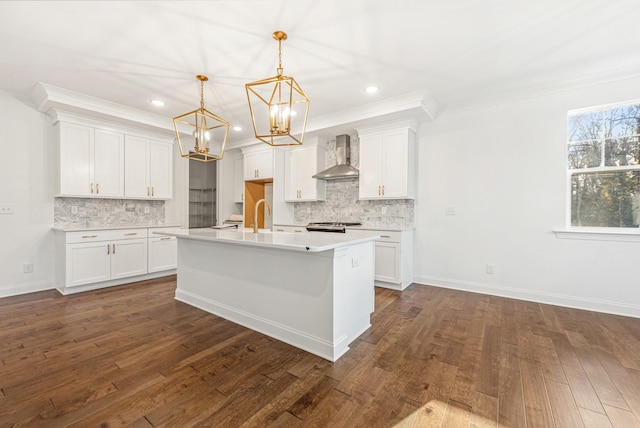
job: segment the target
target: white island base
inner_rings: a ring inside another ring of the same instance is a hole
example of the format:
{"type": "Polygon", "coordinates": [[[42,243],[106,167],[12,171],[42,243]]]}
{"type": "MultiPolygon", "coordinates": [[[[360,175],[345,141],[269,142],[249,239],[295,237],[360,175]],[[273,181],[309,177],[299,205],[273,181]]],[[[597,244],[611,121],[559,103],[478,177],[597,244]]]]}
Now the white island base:
{"type": "Polygon", "coordinates": [[[348,351],[350,343],[370,327],[370,315],[374,309],[374,238],[350,243],[342,243],[334,248],[301,246],[295,249],[287,249],[283,246],[249,242],[237,243],[227,240],[208,239],[191,232],[192,236],[182,237],[178,233],[178,273],[176,299],[292,345],[334,362],[348,351]]]}

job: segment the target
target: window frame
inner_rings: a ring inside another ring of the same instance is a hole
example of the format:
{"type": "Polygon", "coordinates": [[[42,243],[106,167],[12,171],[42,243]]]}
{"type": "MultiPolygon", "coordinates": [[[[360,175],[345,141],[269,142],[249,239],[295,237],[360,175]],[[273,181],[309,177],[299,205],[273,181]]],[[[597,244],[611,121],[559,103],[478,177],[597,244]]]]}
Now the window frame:
{"type": "MultiPolygon", "coordinates": [[[[640,99],[627,101],[596,106],[586,108],[567,110],[565,118],[564,160],[566,169],[565,228],[553,230],[557,237],[563,239],[589,239],[623,241],[640,241],[640,225],[635,227],[589,226],[572,226],[572,179],[574,175],[632,171],[640,171],[640,162],[636,165],[614,166],[606,166],[606,157],[607,139],[620,137],[605,137],[606,127],[604,125],[598,138],[600,145],[600,165],[595,167],[570,169],[569,160],[570,145],[569,126],[569,118],[575,115],[600,112],[604,123],[605,119],[605,112],[627,106],[640,105],[640,99]]],[[[640,138],[640,133],[627,136],[640,138]]],[[[590,141],[588,140],[575,140],[579,141],[590,141]]]]}

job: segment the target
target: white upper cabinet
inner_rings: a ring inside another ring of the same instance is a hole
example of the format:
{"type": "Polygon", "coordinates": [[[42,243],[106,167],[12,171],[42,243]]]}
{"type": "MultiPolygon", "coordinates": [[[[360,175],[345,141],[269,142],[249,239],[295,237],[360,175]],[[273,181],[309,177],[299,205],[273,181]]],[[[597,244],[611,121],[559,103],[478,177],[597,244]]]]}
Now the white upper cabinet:
{"type": "Polygon", "coordinates": [[[172,144],[129,135],[125,136],[125,197],[143,199],[172,199],[172,144]]]}
{"type": "Polygon", "coordinates": [[[173,144],[153,140],[149,140],[149,180],[152,192],[151,197],[157,199],[172,199],[172,187],[173,175],[172,171],[173,159],[172,154],[173,144]]]}
{"type": "Polygon", "coordinates": [[[325,200],[326,188],[326,181],[313,178],[311,177],[316,173],[326,168],[325,162],[326,152],[326,144],[316,144],[314,145],[308,145],[285,152],[285,201],[290,202],[310,201],[325,200]]]}
{"type": "Polygon", "coordinates": [[[395,128],[379,128],[375,130],[359,130],[360,155],[359,199],[414,199],[415,165],[415,130],[409,126],[399,126],[395,128]]]}
{"type": "Polygon", "coordinates": [[[59,168],[58,195],[63,196],[94,197],[124,197],[124,134],[118,133],[81,125],[60,122],[59,126],[58,141],[59,168]]]}
{"type": "Polygon", "coordinates": [[[247,181],[269,179],[273,179],[273,149],[263,150],[244,154],[244,180],[247,181]]]}

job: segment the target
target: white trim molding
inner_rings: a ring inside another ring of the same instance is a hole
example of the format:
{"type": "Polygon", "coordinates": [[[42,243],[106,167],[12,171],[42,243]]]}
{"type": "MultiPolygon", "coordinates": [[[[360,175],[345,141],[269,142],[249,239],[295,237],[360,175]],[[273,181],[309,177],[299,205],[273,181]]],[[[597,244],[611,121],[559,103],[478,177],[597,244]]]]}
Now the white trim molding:
{"type": "Polygon", "coordinates": [[[552,305],[592,311],[638,318],[640,318],[640,305],[636,305],[574,296],[507,287],[446,278],[432,277],[415,277],[414,283],[419,284],[433,286],[496,296],[552,305]]]}
{"type": "Polygon", "coordinates": [[[602,228],[573,228],[569,229],[557,229],[553,231],[558,239],[588,240],[607,241],[632,242],[640,242],[640,230],[636,229],[632,229],[626,230],[622,229],[602,228]]]}
{"type": "Polygon", "coordinates": [[[0,286],[0,298],[15,296],[30,293],[49,290],[55,289],[55,283],[48,281],[40,281],[38,282],[31,282],[18,284],[14,284],[4,285],[0,286]]]}

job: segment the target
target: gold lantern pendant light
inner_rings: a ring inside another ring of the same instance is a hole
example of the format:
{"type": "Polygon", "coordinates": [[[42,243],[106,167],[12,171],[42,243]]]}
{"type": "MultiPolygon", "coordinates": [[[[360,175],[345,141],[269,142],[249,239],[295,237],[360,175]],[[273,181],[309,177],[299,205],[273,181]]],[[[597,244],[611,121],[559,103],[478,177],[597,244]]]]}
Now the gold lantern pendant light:
{"type": "Polygon", "coordinates": [[[200,82],[201,89],[200,108],[188,113],[178,116],[173,119],[174,125],[179,146],[182,157],[203,162],[208,162],[222,159],[223,157],[230,124],[225,120],[210,112],[204,108],[204,82],[208,81],[207,76],[201,75],[195,76],[200,82]]]}
{"type": "Polygon", "coordinates": [[[249,83],[245,85],[255,134],[256,138],[272,146],[281,146],[302,145],[306,126],[310,101],[293,77],[283,76],[282,57],[282,41],[287,39],[287,34],[281,31],[273,32],[273,38],[278,41],[278,56],[279,60],[276,76],[249,83]]]}

